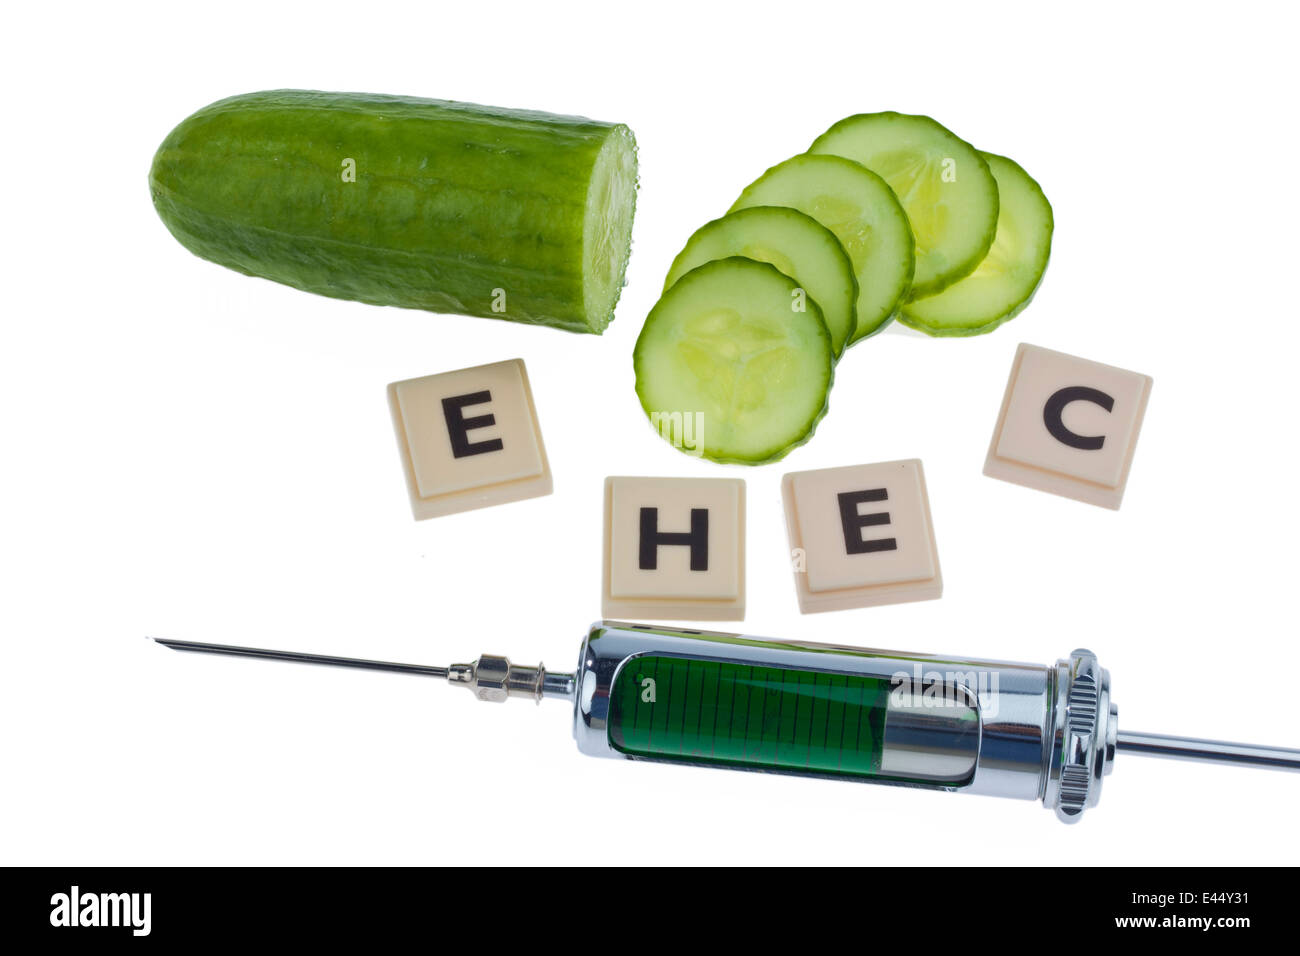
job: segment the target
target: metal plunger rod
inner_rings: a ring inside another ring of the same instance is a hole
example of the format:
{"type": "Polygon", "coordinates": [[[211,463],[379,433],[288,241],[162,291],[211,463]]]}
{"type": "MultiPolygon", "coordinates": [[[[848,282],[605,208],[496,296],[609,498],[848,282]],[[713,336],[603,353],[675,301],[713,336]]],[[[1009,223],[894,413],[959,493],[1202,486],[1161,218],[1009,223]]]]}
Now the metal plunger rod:
{"type": "Polygon", "coordinates": [[[1117,734],[1117,749],[1122,752],[1158,757],[1219,763],[1228,763],[1300,772],[1300,750],[1195,738],[1121,731],[1117,734]]]}

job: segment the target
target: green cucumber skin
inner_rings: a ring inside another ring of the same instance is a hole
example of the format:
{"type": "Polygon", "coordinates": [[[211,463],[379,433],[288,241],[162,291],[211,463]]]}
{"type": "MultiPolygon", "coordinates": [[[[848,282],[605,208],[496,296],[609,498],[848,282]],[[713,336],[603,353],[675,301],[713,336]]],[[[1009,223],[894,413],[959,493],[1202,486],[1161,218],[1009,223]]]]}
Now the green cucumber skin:
{"type": "Polygon", "coordinates": [[[1042,202],[1047,214],[1046,238],[1048,250],[1036,283],[1027,296],[1002,313],[991,318],[989,322],[978,326],[946,326],[938,327],[927,324],[908,312],[906,306],[897,316],[899,323],[935,338],[967,338],[990,333],[1023,312],[1031,303],[1041,286],[1049,265],[1051,255],[1050,248],[1054,230],[1054,211],[1040,184],[1014,160],[980,150],[981,157],[993,162],[1002,161],[1015,167],[1042,202]]]}
{"type": "Polygon", "coordinates": [[[1015,306],[986,324],[969,327],[935,327],[926,324],[905,310],[900,312],[897,318],[902,325],[935,338],[969,338],[990,333],[1021,314],[1032,302],[1042,284],[1042,276],[1032,292],[1015,306]]]}
{"type": "MultiPolygon", "coordinates": [[[[596,157],[610,135],[632,137],[627,127],[579,118],[398,96],[279,90],[234,96],[201,109],[178,125],[158,148],[150,173],[150,189],[157,212],[173,235],[195,254],[240,272],[269,279],[321,295],[370,303],[503,319],[600,334],[612,317],[612,304],[605,314],[589,315],[584,301],[583,246],[587,188],[596,157]],[[356,162],[356,182],[342,181],[343,159],[356,162]],[[505,290],[505,312],[493,311],[495,289],[505,290]]],[[[616,281],[620,289],[628,251],[622,250],[616,281]]]]}
{"type": "Polygon", "coordinates": [[[1030,304],[1036,291],[1014,309],[988,324],[976,327],[966,327],[940,328],[927,325],[903,311],[897,318],[900,324],[934,338],[970,338],[990,333],[1016,316],[1030,304]]]}

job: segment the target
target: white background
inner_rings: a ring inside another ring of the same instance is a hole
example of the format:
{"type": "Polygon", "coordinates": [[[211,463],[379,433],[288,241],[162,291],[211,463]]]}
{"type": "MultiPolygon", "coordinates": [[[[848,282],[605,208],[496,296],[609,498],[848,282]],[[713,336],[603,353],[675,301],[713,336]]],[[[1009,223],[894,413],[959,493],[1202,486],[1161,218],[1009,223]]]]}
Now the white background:
{"type": "Polygon", "coordinates": [[[1123,727],[1297,746],[1296,497],[1296,241],[1295,24],[1284,8],[1231,4],[1215,15],[1126,4],[1080,8],[986,4],[456,4],[366,4],[143,6],[16,7],[5,20],[3,454],[0,698],[0,862],[52,864],[146,864],[535,862],[588,863],[1283,863],[1295,859],[1297,776],[1121,757],[1096,809],[1070,829],[1036,803],[584,758],[575,751],[564,704],[489,706],[424,679],[173,654],[143,639],[150,634],[442,664],[491,651],[567,669],[599,608],[601,487],[606,474],[738,475],[749,481],[747,632],[1045,663],[1086,644],[1110,667],[1123,727]],[[641,185],[628,287],[604,337],[331,301],[227,271],[189,255],[164,229],[150,206],[145,177],[155,145],[188,113],[225,95],[277,87],[393,92],[581,114],[630,124],[640,141],[641,185]],[[694,228],[724,211],[745,184],[845,115],[883,109],[932,114],[977,146],[1017,158],[1042,184],[1056,209],[1055,249],[1045,284],[1028,312],[987,337],[943,342],[892,330],[847,353],[817,436],[777,466],[726,469],[679,454],[649,431],[634,395],[630,351],[671,259],[694,228]],[[805,617],[797,612],[778,491],[782,472],[909,457],[924,460],[946,584],[941,601],[805,617]],[[518,356],[526,359],[556,480],[554,496],[420,523],[411,520],[384,397],[388,381],[518,356]],[[1118,514],[984,478],[980,470],[1013,353],[1024,340],[1153,375],[1156,381],[1123,508],[1118,514]]]}

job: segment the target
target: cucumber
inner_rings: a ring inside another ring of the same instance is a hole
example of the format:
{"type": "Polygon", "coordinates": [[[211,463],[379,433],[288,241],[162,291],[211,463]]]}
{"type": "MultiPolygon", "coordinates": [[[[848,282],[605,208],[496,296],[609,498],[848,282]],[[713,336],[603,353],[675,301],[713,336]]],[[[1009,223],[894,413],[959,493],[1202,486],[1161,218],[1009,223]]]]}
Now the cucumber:
{"type": "Polygon", "coordinates": [[[990,249],[995,233],[999,203],[997,186],[984,158],[971,146],[931,118],[892,112],[855,115],[840,121],[815,140],[809,151],[816,154],[831,154],[855,160],[883,177],[900,199],[910,221],[916,244],[916,269],[910,297],[916,299],[934,295],[974,271],[990,249]]]}
{"type": "Polygon", "coordinates": [[[318,294],[370,303],[505,319],[581,332],[601,333],[610,321],[623,284],[630,243],[636,184],[635,141],[628,127],[573,117],[400,96],[282,90],[239,95],[207,106],[179,124],[158,148],[149,177],[153,202],[166,227],[190,251],[232,269],[318,294]]]}
{"type": "Polygon", "coordinates": [[[1048,264],[1054,223],[1052,207],[1040,187],[1018,164],[1008,158],[981,152],[996,180],[1001,200],[995,238],[990,251],[972,274],[937,295],[906,304],[899,318],[906,325],[935,336],[964,336],[987,333],[1025,309],[1038,287],[1048,264]]]}
{"type": "Polygon", "coordinates": [[[717,462],[756,464],[777,460],[810,437],[826,410],[834,360],[831,337],[816,301],[804,298],[802,312],[793,307],[801,286],[771,265],[738,256],[708,262],[685,274],[667,290],[648,315],[633,352],[637,392],[644,409],[665,439],[691,435],[693,444],[678,443],[681,449],[717,462]],[[687,422],[686,431],[666,429],[666,422],[687,422]]]}
{"type": "Polygon", "coordinates": [[[695,232],[672,264],[665,282],[665,291],[684,274],[709,261],[736,256],[769,263],[801,285],[820,307],[831,337],[833,351],[838,357],[855,326],[855,302],[858,290],[852,263],[833,233],[807,215],[790,208],[757,206],[734,212],[708,223],[695,232]]]}
{"type": "Polygon", "coordinates": [[[834,233],[853,263],[858,287],[855,330],[849,341],[854,343],[884,328],[909,289],[914,267],[914,244],[907,218],[897,198],[881,178],[855,162],[832,156],[814,156],[801,154],[769,169],[742,192],[731,211],[757,206],[786,206],[807,214],[834,233]]]}

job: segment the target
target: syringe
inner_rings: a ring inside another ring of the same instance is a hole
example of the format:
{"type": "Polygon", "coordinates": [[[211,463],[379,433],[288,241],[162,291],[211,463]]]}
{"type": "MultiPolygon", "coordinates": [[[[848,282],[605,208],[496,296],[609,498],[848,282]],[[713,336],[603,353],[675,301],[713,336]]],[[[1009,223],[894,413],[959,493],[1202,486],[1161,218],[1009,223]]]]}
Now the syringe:
{"type": "Polygon", "coordinates": [[[580,752],[595,756],[715,766],[1040,800],[1067,823],[1098,802],[1103,778],[1111,772],[1116,751],[1300,771],[1300,750],[1120,731],[1108,675],[1091,652],[1081,649],[1049,666],[960,659],[604,621],[593,625],[583,642],[576,673],[555,673],[486,654],[473,663],[436,667],[163,639],[154,640],[178,650],[400,672],[447,679],[485,701],[555,698],[573,701],[575,736],[580,752]]]}

